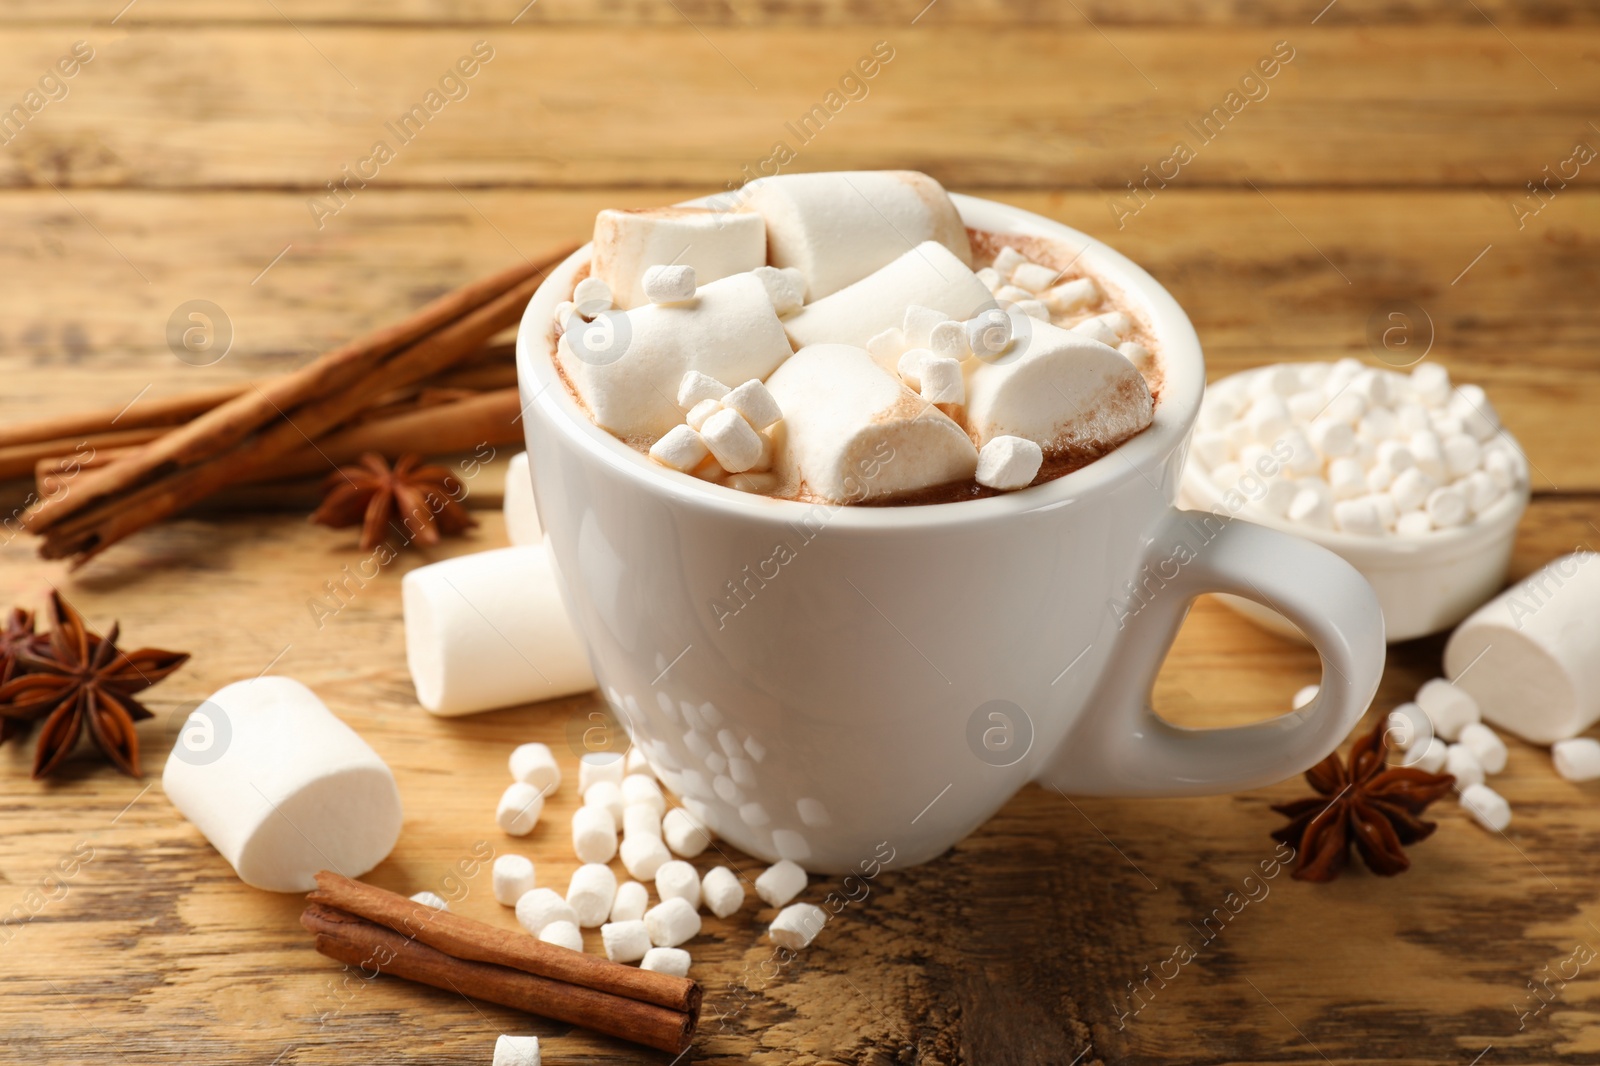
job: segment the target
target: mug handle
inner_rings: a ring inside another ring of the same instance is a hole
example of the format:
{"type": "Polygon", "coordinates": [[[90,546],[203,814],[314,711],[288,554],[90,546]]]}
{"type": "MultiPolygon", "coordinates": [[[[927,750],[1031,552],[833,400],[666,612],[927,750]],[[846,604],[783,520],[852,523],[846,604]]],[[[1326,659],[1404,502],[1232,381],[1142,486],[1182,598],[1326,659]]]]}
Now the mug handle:
{"type": "Polygon", "coordinates": [[[1302,538],[1208,512],[1173,510],[1148,542],[1142,569],[1149,598],[1125,615],[1098,689],[1086,706],[1079,723],[1037,779],[1042,784],[1080,795],[1204,795],[1245,790],[1285,780],[1319,762],[1345,738],[1369,706],[1381,679],[1386,653],[1384,620],[1374,591],[1360,572],[1336,554],[1302,538]],[[1203,592],[1229,592],[1271,607],[1299,627],[1322,658],[1320,692],[1308,706],[1264,722],[1234,727],[1195,729],[1173,726],[1156,715],[1150,704],[1154,681],[1194,599],[1203,592]]]}

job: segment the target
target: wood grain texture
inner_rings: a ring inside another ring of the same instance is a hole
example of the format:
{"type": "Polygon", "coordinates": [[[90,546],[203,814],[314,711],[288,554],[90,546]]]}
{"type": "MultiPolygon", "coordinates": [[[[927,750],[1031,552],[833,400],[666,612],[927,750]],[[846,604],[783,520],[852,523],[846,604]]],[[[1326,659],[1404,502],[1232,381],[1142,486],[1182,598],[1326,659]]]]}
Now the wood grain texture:
{"type": "Polygon", "coordinates": [[[323,192],[350,167],[386,184],[564,186],[679,183],[715,190],[759,172],[781,142],[797,157],[789,169],[845,169],[866,158],[924,169],[951,186],[1074,187],[1122,190],[1187,142],[1195,158],[1182,168],[1185,182],[1264,185],[1521,187],[1569,155],[1576,139],[1600,140],[1588,102],[1600,95],[1600,75],[1586,35],[1540,27],[1519,28],[1514,41],[1492,25],[1431,27],[1425,32],[1312,25],[1247,28],[1129,28],[1112,38],[1086,26],[1060,30],[896,28],[816,29],[515,27],[242,27],[126,28],[16,27],[0,39],[0,67],[21,72],[18,96],[78,39],[89,40],[96,56],[19,131],[0,160],[0,186],[285,187],[323,192]],[[494,55],[405,137],[390,131],[480,40],[494,55]],[[828,97],[881,40],[892,60],[844,96],[828,97]],[[1275,51],[1289,61],[1245,103],[1239,84],[1275,51]],[[379,141],[394,154],[386,165],[365,164],[379,141]],[[1212,133],[1194,132],[1215,109],[1212,133]]]}

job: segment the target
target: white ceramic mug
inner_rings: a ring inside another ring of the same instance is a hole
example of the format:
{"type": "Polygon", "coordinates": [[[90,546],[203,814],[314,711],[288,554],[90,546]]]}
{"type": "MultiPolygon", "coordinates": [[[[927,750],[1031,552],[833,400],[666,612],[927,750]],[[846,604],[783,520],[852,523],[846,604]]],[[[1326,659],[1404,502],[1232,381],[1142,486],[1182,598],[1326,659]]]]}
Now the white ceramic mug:
{"type": "Polygon", "coordinates": [[[761,859],[790,858],[819,873],[859,869],[892,850],[897,865],[929,860],[981,824],[1030,779],[1075,794],[1175,796],[1227,792],[1284,780],[1323,759],[1348,733],[1376,693],[1385,653],[1383,620],[1370,585],[1334,553],[1281,532],[1173,507],[1187,441],[1204,386],[1203,359],[1193,327],[1172,297],[1141,268],[1103,244],[1058,223],[1002,204],[956,195],[964,220],[978,229],[1040,235],[1082,252],[1084,266],[1119,289],[1155,329],[1165,373],[1152,427],[1097,462],[1041,486],[981,500],[912,507],[824,507],[742,493],[665,469],[593,424],[555,375],[549,323],[590,254],[587,245],[556,269],[530,303],[518,338],[518,362],[535,493],[574,622],[586,641],[600,686],[666,785],[724,839],[761,859]],[[1230,592],[1269,604],[1303,629],[1324,660],[1320,695],[1308,707],[1263,723],[1197,731],[1167,725],[1149,706],[1152,683],[1193,598],[1203,591],[1230,592]]]}

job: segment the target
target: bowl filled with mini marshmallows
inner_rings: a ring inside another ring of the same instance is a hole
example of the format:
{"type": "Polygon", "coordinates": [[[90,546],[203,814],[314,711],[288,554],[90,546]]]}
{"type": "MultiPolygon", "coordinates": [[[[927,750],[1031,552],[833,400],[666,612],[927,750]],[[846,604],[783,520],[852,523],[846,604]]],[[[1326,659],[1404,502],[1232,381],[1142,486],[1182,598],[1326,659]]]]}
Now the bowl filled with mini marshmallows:
{"type": "MultiPolygon", "coordinates": [[[[1336,552],[1362,572],[1378,594],[1390,643],[1450,629],[1503,586],[1517,524],[1529,501],[1528,462],[1478,385],[1453,385],[1444,367],[1423,362],[1406,374],[1345,359],[1332,363],[1275,364],[1233,375],[1208,385],[1184,470],[1180,497],[1184,506],[1251,521],[1305,537],[1336,552]]],[[[1228,605],[1275,632],[1298,637],[1298,630],[1270,608],[1238,597],[1221,596],[1228,605]]]]}

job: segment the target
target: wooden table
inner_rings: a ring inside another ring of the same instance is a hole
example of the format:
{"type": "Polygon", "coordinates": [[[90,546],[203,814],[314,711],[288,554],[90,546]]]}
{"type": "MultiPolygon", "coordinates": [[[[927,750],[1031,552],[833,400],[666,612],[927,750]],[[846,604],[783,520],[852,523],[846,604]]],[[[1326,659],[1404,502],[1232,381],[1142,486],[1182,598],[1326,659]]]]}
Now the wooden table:
{"type": "MultiPolygon", "coordinates": [[[[1600,393],[1600,203],[1591,162],[1572,178],[1575,143],[1600,147],[1597,11],[1574,0],[1293,4],[1008,0],[811,0],[408,0],[376,9],[345,0],[14,0],[0,17],[6,100],[42,83],[41,105],[0,150],[0,416],[11,419],[223,383],[290,367],[463,281],[585,230],[600,206],[655,204],[726,187],[788,146],[792,169],[918,167],[956,189],[1006,199],[1100,235],[1150,268],[1194,317],[1215,376],[1271,360],[1384,355],[1368,338],[1408,303],[1410,339],[1462,379],[1482,382],[1533,459],[1536,497],[1516,545],[1516,575],[1600,536],[1600,465],[1593,458],[1600,393]],[[231,351],[205,368],[176,360],[165,339],[169,315],[196,298],[215,302],[232,325],[231,351]],[[481,41],[491,55],[404,144],[388,128],[481,41]],[[894,55],[868,83],[849,82],[805,143],[792,130],[880,40],[894,55]],[[330,193],[381,139],[395,150],[375,178],[330,193]],[[68,81],[46,77],[79,40],[93,53],[68,81]],[[1274,49],[1292,56],[1271,81],[1240,83],[1274,49]],[[1194,158],[1156,180],[1180,139],[1194,158]],[[1210,137],[1193,132],[1219,106],[1210,137]]],[[[1329,886],[1276,880],[1207,938],[1271,847],[1272,804],[1305,792],[1299,780],[1241,795],[1162,801],[1076,800],[1030,787],[980,831],[932,864],[883,875],[792,967],[770,976],[757,920],[711,921],[694,954],[709,1006],[695,1061],[777,1063],[1595,1062],[1600,1051],[1594,974],[1534,988],[1581,945],[1598,945],[1596,786],[1561,782],[1543,752],[1516,742],[1498,787],[1517,812],[1507,835],[1485,834],[1448,801],[1408,875],[1383,880],[1356,869],[1329,886]],[[1171,981],[1143,983],[1182,943],[1197,956],[1171,981]]],[[[83,758],[52,783],[29,780],[30,743],[1,750],[0,1059],[7,1062],[486,1062],[499,1031],[541,1033],[547,1061],[666,1062],[666,1057],[392,980],[343,991],[296,923],[299,901],[246,889],[154,786],[180,720],[209,691],[268,666],[309,683],[394,766],[409,812],[400,846],[372,879],[406,891],[440,887],[477,841],[514,848],[491,821],[509,747],[536,738],[559,746],[599,703],[589,696],[447,722],[419,711],[403,665],[398,588],[412,553],[319,622],[311,605],[357,556],[353,535],[309,527],[296,513],[184,518],[118,547],[76,575],[35,559],[27,537],[0,537],[2,600],[37,605],[53,583],[102,627],[119,618],[132,642],[194,651],[192,664],[152,691],[143,782],[83,758]]],[[[1275,715],[1316,671],[1313,657],[1202,601],[1157,686],[1161,711],[1190,725],[1240,722],[1275,715]]],[[[1440,639],[1395,647],[1377,706],[1387,710],[1438,670],[1440,639]]],[[[571,861],[559,829],[575,798],[563,792],[530,842],[547,883],[564,883],[571,861]]],[[[509,924],[480,873],[457,910],[509,924]]],[[[437,556],[501,544],[498,514],[484,510],[482,530],[437,556]]]]}

